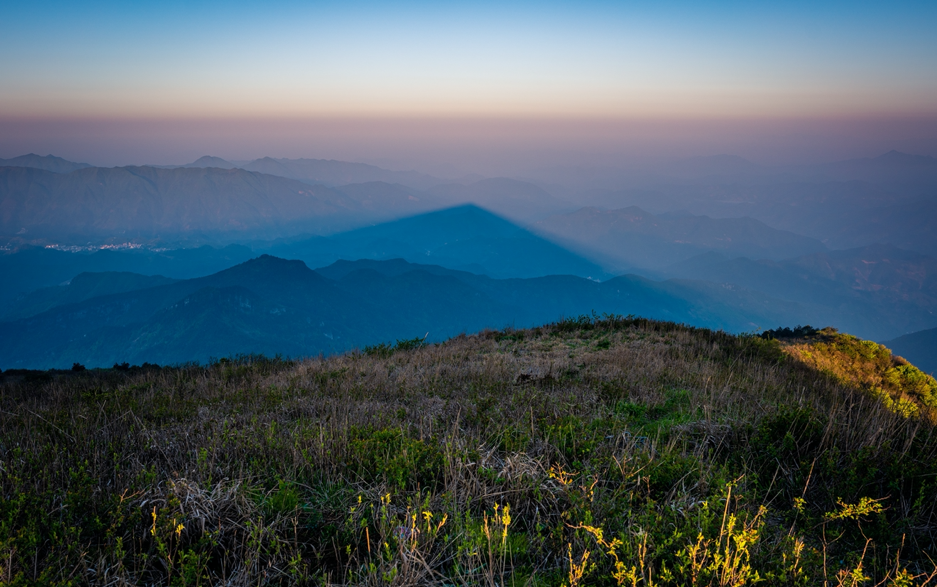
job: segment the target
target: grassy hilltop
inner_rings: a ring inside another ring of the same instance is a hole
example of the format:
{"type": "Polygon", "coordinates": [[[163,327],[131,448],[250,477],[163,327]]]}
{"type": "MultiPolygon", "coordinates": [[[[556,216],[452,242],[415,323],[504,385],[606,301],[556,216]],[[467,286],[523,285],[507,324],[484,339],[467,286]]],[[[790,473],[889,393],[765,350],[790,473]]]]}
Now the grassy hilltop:
{"type": "Polygon", "coordinates": [[[937,545],[937,383],[880,346],[829,330],[778,332],[780,340],[727,334],[641,319],[579,318],[528,330],[490,331],[429,346],[411,340],[339,356],[295,362],[261,359],[224,360],[205,367],[3,373],[0,393],[0,580],[5,584],[352,585],[920,585],[934,582],[937,545]]]}

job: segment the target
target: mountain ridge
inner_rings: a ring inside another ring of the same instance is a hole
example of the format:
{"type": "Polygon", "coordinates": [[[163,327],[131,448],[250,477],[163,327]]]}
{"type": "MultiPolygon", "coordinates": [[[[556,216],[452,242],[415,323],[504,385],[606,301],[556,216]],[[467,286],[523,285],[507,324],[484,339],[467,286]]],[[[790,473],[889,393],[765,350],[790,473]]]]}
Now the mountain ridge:
{"type": "Polygon", "coordinates": [[[264,255],[211,275],[65,303],[29,317],[0,323],[0,362],[3,368],[66,365],[75,362],[99,367],[121,362],[180,363],[249,352],[303,356],[340,352],[386,341],[430,334],[430,340],[441,340],[461,333],[513,324],[518,326],[590,312],[646,315],[736,331],[764,328],[784,318],[777,304],[758,294],[724,299],[715,305],[692,286],[675,282],[655,282],[636,276],[622,276],[602,283],[569,275],[503,279],[394,261],[347,262],[315,272],[302,262],[264,255]],[[189,340],[183,346],[167,342],[189,340]]]}
{"type": "Polygon", "coordinates": [[[51,155],[42,156],[32,153],[27,154],[8,159],[0,159],[0,167],[22,167],[39,169],[56,173],[66,173],[80,169],[92,167],[90,164],[73,162],[62,158],[51,155]]]}

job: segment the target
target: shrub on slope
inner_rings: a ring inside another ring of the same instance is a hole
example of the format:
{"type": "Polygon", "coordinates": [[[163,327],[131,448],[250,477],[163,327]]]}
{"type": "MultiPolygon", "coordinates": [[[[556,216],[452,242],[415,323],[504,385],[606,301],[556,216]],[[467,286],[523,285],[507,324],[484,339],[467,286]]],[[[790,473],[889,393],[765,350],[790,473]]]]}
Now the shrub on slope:
{"type": "Polygon", "coordinates": [[[882,400],[887,407],[906,416],[922,415],[933,422],[937,420],[937,381],[900,357],[892,355],[891,351],[883,345],[838,332],[828,327],[806,338],[785,342],[785,348],[791,355],[818,370],[831,375],[844,384],[865,390],[882,400]]]}

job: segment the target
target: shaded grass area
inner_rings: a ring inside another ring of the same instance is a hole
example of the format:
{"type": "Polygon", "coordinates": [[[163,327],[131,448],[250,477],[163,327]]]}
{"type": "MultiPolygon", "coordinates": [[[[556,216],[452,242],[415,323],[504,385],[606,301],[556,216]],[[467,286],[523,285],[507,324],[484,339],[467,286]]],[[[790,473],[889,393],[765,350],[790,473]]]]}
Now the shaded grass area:
{"type": "Polygon", "coordinates": [[[898,414],[873,393],[795,358],[777,342],[639,319],[582,317],[529,330],[490,331],[429,346],[413,340],[335,357],[295,362],[249,357],[199,367],[96,370],[4,378],[0,392],[0,579],[7,584],[69,584],[636,585],[797,585],[924,584],[932,578],[937,531],[937,438],[928,418],[898,414]]]}

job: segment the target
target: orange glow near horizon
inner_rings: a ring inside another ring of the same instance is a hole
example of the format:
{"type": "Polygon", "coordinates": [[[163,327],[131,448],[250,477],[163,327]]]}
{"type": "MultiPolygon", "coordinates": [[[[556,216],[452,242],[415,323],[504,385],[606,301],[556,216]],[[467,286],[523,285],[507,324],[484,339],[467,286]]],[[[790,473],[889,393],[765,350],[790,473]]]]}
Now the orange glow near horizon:
{"type": "Polygon", "coordinates": [[[136,164],[182,164],[207,154],[233,160],[248,160],[264,156],[294,158],[304,157],[369,162],[393,168],[422,170],[447,175],[470,173],[509,174],[544,165],[613,166],[649,160],[726,153],[739,155],[763,164],[782,165],[878,155],[892,149],[921,154],[937,154],[937,117],[715,118],[648,118],[420,117],[331,117],[203,118],[0,118],[0,159],[35,151],[104,166],[136,164]]]}
{"type": "Polygon", "coordinates": [[[740,6],[728,1],[704,7],[678,1],[651,7],[593,0],[574,7],[559,3],[494,3],[429,5],[418,2],[347,4],[279,2],[263,7],[241,2],[226,3],[224,12],[210,2],[127,5],[106,1],[87,8],[40,0],[11,6],[0,26],[0,118],[179,119],[361,117],[365,118],[712,119],[848,118],[937,115],[937,45],[933,33],[935,6],[915,1],[890,8],[869,3],[852,4],[848,11],[834,5],[740,6]]]}

